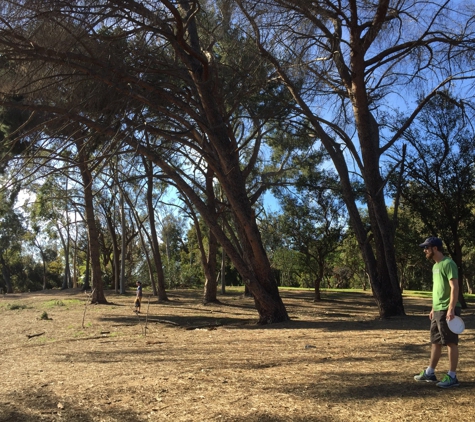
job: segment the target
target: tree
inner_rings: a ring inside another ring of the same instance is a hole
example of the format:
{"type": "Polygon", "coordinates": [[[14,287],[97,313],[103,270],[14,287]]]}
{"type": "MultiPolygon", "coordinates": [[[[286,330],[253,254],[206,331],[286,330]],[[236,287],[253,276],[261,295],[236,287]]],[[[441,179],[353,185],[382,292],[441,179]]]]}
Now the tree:
{"type": "Polygon", "coordinates": [[[443,87],[473,76],[471,53],[473,20],[460,16],[454,20],[446,18],[449,13],[456,15],[464,13],[450,7],[449,2],[416,2],[392,3],[387,0],[381,0],[371,3],[357,0],[339,3],[331,1],[311,2],[299,0],[277,0],[264,2],[253,0],[236,0],[248,23],[235,17],[238,25],[249,28],[264,58],[274,66],[276,75],[286,86],[296,102],[298,111],[308,124],[308,130],[325,148],[331,158],[339,177],[352,228],[358,241],[381,317],[405,314],[398,280],[394,246],[394,228],[387,211],[384,178],[380,169],[382,157],[396,142],[431,98],[443,87]],[[409,92],[415,87],[427,93],[419,104],[414,104],[408,118],[400,122],[394,134],[387,130],[386,117],[393,114],[395,101],[405,92],[409,92]],[[362,186],[372,231],[367,231],[358,209],[359,195],[350,176],[355,170],[362,186]],[[449,26],[457,21],[465,24],[449,26]]]}
{"type": "MultiPolygon", "coordinates": [[[[475,134],[470,130],[460,102],[453,98],[447,93],[442,92],[428,103],[417,119],[415,126],[405,132],[404,137],[409,145],[407,168],[406,182],[401,191],[402,203],[419,217],[427,229],[426,237],[430,235],[439,236],[444,240],[450,255],[456,263],[459,270],[459,282],[464,283],[464,244],[475,232],[475,218],[473,211],[475,204],[475,174],[474,170],[475,154],[475,134]]],[[[460,302],[465,306],[462,287],[460,293],[460,302]]],[[[469,283],[468,290],[472,289],[469,283]]]]}
{"type": "Polygon", "coordinates": [[[274,147],[273,156],[287,154],[291,163],[290,167],[294,171],[287,171],[285,181],[280,185],[274,186],[273,191],[280,202],[283,212],[280,225],[282,233],[289,242],[289,246],[301,253],[304,258],[306,266],[312,275],[315,292],[314,301],[321,301],[320,287],[328,267],[326,262],[330,255],[336,250],[344,235],[344,229],[347,224],[338,181],[333,173],[323,169],[327,159],[326,154],[320,149],[316,149],[312,146],[313,141],[300,132],[293,134],[286,133],[279,142],[275,140],[270,144],[274,147]]]}
{"type": "MultiPolygon", "coordinates": [[[[402,203],[398,213],[398,226],[396,232],[395,242],[396,252],[396,259],[398,266],[398,274],[400,279],[401,291],[408,290],[432,290],[432,285],[431,262],[427,261],[419,245],[422,239],[427,238],[427,231],[418,215],[411,210],[411,208],[402,203]]],[[[394,208],[391,208],[389,213],[394,214],[394,208]]]]}
{"type": "Polygon", "coordinates": [[[86,224],[88,235],[88,250],[89,254],[88,258],[91,264],[93,294],[91,298],[92,303],[107,303],[104,292],[100,259],[100,251],[99,234],[95,216],[93,200],[93,177],[90,167],[89,169],[90,152],[82,138],[78,138],[75,142],[77,151],[77,165],[81,174],[84,197],[84,205],[86,224]]]}
{"type": "Polygon", "coordinates": [[[4,287],[7,293],[13,293],[13,288],[11,278],[11,269],[9,263],[9,254],[15,250],[21,249],[21,240],[24,234],[24,229],[21,216],[14,208],[19,191],[19,185],[9,190],[0,189],[0,263],[4,287]]]}
{"type": "Polygon", "coordinates": [[[149,236],[152,249],[154,264],[155,262],[155,269],[157,274],[158,286],[157,292],[159,301],[168,301],[168,298],[166,294],[165,283],[165,275],[163,269],[162,258],[159,246],[158,236],[156,228],[156,223],[153,198],[154,184],[154,175],[153,171],[154,165],[143,157],[143,164],[146,172],[147,180],[147,189],[146,198],[150,230],[150,234],[149,236]]]}
{"type": "MultiPolygon", "coordinates": [[[[76,123],[80,123],[101,134],[103,150],[116,151],[120,145],[126,145],[155,164],[187,197],[197,210],[240,273],[253,294],[261,324],[288,320],[288,314],[280,297],[270,264],[263,247],[246,181],[256,162],[262,141],[264,125],[277,117],[281,109],[274,99],[283,93],[275,84],[267,84],[268,69],[257,56],[253,44],[230,27],[231,17],[224,14],[218,18],[215,9],[204,3],[185,1],[175,4],[163,2],[158,10],[151,4],[133,1],[111,1],[90,5],[86,8],[79,4],[52,0],[46,3],[22,4],[9,1],[8,25],[0,24],[0,52],[11,65],[5,72],[2,91],[23,93],[26,99],[22,106],[27,109],[47,111],[76,123]],[[238,244],[230,240],[195,189],[202,185],[194,179],[194,171],[202,159],[211,167],[225,194],[237,228],[238,244]],[[94,99],[83,93],[96,92],[94,99]],[[67,85],[68,97],[62,94],[67,85]],[[56,82],[44,85],[46,79],[56,82]]],[[[9,99],[5,95],[3,103],[9,107],[9,99]]]]}
{"type": "Polygon", "coordinates": [[[343,236],[344,220],[340,213],[340,207],[332,192],[316,192],[316,196],[308,192],[301,192],[298,197],[287,196],[283,202],[282,229],[284,234],[291,240],[292,248],[300,252],[305,258],[307,268],[313,274],[315,294],[314,301],[321,301],[320,287],[325,275],[327,258],[338,248],[343,236]]]}

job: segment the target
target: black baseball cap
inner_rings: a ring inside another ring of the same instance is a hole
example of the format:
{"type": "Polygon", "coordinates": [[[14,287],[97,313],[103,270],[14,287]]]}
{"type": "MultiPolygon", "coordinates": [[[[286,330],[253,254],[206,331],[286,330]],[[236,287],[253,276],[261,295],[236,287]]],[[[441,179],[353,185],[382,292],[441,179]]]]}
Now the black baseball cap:
{"type": "Polygon", "coordinates": [[[429,237],[421,244],[419,246],[424,248],[425,247],[442,247],[442,241],[440,238],[434,237],[429,237]]]}

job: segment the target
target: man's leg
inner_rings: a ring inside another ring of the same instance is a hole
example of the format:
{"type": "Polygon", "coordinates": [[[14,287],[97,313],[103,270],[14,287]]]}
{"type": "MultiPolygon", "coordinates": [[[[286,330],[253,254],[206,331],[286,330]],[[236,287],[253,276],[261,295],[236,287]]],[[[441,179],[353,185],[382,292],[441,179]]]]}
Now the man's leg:
{"type": "Polygon", "coordinates": [[[457,368],[459,356],[458,345],[453,343],[449,343],[451,344],[447,344],[449,363],[450,367],[450,371],[455,373],[457,368]]]}
{"type": "MultiPolygon", "coordinates": [[[[440,359],[442,351],[442,345],[440,344],[432,343],[430,362],[429,367],[435,370],[436,367],[440,359]]],[[[457,360],[458,358],[458,353],[457,355],[457,360]]]]}

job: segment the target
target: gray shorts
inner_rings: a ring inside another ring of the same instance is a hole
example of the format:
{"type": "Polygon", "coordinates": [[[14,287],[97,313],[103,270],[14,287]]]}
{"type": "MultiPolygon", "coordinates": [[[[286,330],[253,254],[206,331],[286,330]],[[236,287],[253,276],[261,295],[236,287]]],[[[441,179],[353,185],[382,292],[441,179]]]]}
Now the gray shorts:
{"type": "MultiPolygon", "coordinates": [[[[447,313],[447,309],[442,311],[433,311],[433,319],[431,320],[430,335],[430,340],[432,344],[440,344],[444,345],[451,344],[458,344],[458,335],[452,332],[448,327],[446,319],[447,313]]],[[[457,316],[461,316],[461,310],[460,306],[455,308],[455,313],[457,316]]]]}

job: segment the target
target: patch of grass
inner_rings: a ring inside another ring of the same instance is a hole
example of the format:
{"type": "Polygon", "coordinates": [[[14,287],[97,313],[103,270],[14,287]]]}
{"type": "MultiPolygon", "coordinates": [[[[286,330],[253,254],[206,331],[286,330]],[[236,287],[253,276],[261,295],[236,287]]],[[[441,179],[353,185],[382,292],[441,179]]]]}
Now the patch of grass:
{"type": "Polygon", "coordinates": [[[25,309],[29,308],[25,305],[17,304],[9,304],[8,303],[7,308],[11,310],[25,309]]]}
{"type": "Polygon", "coordinates": [[[475,303],[475,294],[472,294],[464,293],[464,297],[466,301],[466,302],[471,303],[475,303]]]}
{"type": "Polygon", "coordinates": [[[62,300],[51,300],[44,302],[42,306],[46,308],[50,308],[68,306],[82,305],[83,303],[84,302],[78,299],[64,299],[62,300]]]}
{"type": "Polygon", "coordinates": [[[430,291],[421,291],[405,290],[403,293],[403,297],[430,298],[432,297],[432,292],[430,291]]]}

